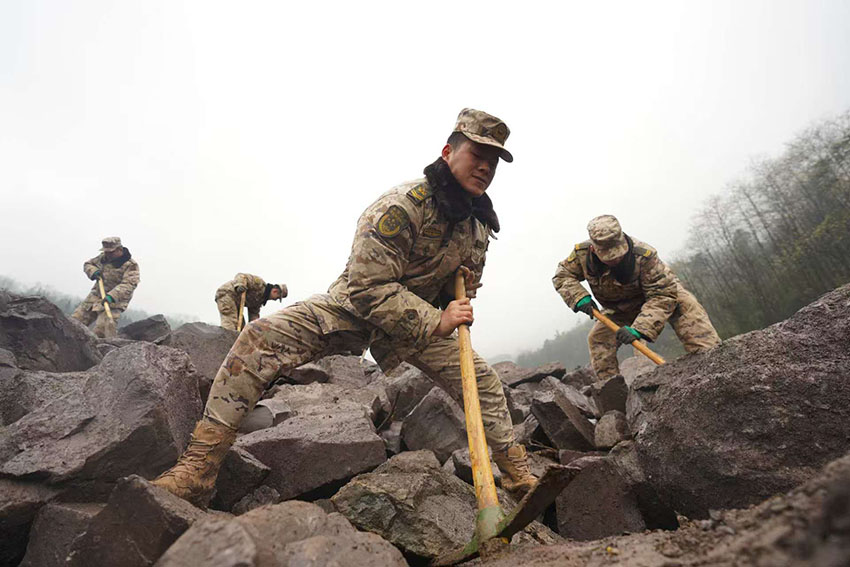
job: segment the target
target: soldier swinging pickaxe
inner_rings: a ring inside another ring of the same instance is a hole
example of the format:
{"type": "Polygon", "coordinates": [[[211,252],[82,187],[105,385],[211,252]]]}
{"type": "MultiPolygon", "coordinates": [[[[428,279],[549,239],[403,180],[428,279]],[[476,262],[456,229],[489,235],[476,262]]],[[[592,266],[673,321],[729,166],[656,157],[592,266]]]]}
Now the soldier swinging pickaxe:
{"type": "MultiPolygon", "coordinates": [[[[464,408],[475,492],[478,506],[475,531],[472,540],[462,548],[436,558],[431,564],[441,566],[453,565],[480,555],[485,556],[497,554],[508,546],[511,537],[525,527],[542,513],[580,470],[574,467],[555,465],[550,466],[534,488],[527,493],[514,510],[505,515],[499,505],[484,432],[472,351],[469,325],[463,324],[458,327],[464,408]]],[[[465,282],[462,272],[458,271],[455,277],[455,299],[466,298],[465,282]]]]}

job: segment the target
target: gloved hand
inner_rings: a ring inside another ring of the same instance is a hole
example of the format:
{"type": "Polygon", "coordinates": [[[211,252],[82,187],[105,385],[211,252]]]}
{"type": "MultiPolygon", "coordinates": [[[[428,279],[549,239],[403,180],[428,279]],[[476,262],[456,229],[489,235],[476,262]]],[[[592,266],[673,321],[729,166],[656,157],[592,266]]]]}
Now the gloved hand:
{"type": "Polygon", "coordinates": [[[94,271],[90,277],[90,280],[94,281],[100,277],[101,277],[101,272],[98,270],[94,271]]]}
{"type": "Polygon", "coordinates": [[[104,301],[105,302],[107,302],[111,304],[114,304],[115,302],[114,298],[110,295],[106,295],[104,301]]]}
{"type": "Polygon", "coordinates": [[[628,326],[623,326],[617,331],[616,335],[616,339],[619,346],[631,343],[638,339],[644,338],[641,333],[632,328],[628,326]]]}
{"type": "Polygon", "coordinates": [[[589,316],[592,320],[593,318],[592,309],[600,310],[598,306],[593,300],[590,295],[589,295],[582,298],[576,303],[575,308],[575,312],[582,312],[589,316]]]}
{"type": "Polygon", "coordinates": [[[246,292],[247,289],[246,286],[242,285],[237,285],[235,288],[236,292],[241,294],[242,293],[246,292]]]}

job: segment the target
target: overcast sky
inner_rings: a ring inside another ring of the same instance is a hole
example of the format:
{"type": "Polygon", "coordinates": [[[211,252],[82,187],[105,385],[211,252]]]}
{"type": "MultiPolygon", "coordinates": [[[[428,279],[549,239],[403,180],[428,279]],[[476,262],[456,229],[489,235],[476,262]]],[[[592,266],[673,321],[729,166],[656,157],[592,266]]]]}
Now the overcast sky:
{"type": "Polygon", "coordinates": [[[656,247],[665,259],[683,248],[691,217],[703,200],[743,173],[752,157],[777,155],[794,134],[813,122],[850,109],[850,1],[494,2],[378,2],[64,1],[4,0],[0,10],[0,274],[83,296],[92,285],[82,272],[82,262],[96,254],[103,236],[119,235],[141,265],[141,281],[131,306],[154,313],[183,313],[217,324],[214,290],[240,270],[289,285],[287,304],[324,291],[344,268],[358,215],[382,192],[403,181],[420,177],[422,168],[437,157],[461,107],[475,107],[502,117],[513,131],[507,144],[516,162],[501,164],[489,191],[503,225],[498,241],[491,243],[472,336],[474,346],[484,355],[516,354],[579,322],[550,285],[555,267],[586,234],[586,221],[602,213],[616,214],[627,232],[656,247]]]}

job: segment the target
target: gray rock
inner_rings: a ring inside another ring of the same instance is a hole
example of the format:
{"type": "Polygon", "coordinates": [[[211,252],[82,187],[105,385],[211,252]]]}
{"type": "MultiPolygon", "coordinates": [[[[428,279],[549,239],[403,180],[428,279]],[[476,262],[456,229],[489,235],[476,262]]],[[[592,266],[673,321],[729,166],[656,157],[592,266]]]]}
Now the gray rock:
{"type": "Polygon", "coordinates": [[[0,348],[0,368],[17,368],[17,361],[15,355],[10,351],[6,349],[0,348]]]}
{"type": "Polygon", "coordinates": [[[401,431],[403,426],[402,422],[392,422],[387,428],[379,432],[379,434],[385,443],[388,455],[395,455],[402,452],[402,442],[401,431]]]}
{"type": "Polygon", "coordinates": [[[689,517],[705,517],[710,509],[744,507],[791,488],[811,478],[824,464],[846,453],[850,416],[850,350],[846,347],[850,331],[850,284],[827,294],[781,323],[731,339],[707,353],[683,356],[635,379],[630,397],[629,425],[636,434],[637,451],[642,469],[665,501],[689,517]]]}
{"type": "Polygon", "coordinates": [[[373,388],[366,388],[352,389],[329,383],[312,383],[305,385],[277,385],[266,394],[266,400],[278,400],[286,403],[294,415],[305,415],[315,413],[334,413],[358,411],[374,422],[382,418],[382,405],[380,392],[373,388]]]}
{"type": "Polygon", "coordinates": [[[524,389],[522,390],[512,388],[505,386],[504,391],[513,424],[521,424],[531,413],[531,405],[533,398],[533,394],[529,391],[524,389]]]}
{"type": "Polygon", "coordinates": [[[78,536],[87,530],[93,518],[104,508],[103,504],[85,503],[81,504],[67,503],[50,503],[41,508],[36,517],[30,532],[26,555],[19,567],[64,567],[73,542],[78,536]]]}
{"type": "Polygon", "coordinates": [[[27,550],[27,540],[31,525],[39,509],[56,497],[59,491],[53,488],[36,483],[0,478],[0,565],[18,565],[27,550]]]}
{"type": "Polygon", "coordinates": [[[401,433],[404,443],[411,450],[427,449],[433,451],[442,463],[450,457],[451,453],[468,445],[465,427],[465,420],[463,412],[452,397],[439,387],[434,387],[404,420],[401,433]]]}
{"type": "Polygon", "coordinates": [[[279,503],[281,500],[280,495],[276,489],[263,485],[255,489],[252,493],[248,494],[233,506],[232,513],[238,516],[260,507],[279,503]]]}
{"type": "MultiPolygon", "coordinates": [[[[469,450],[468,448],[465,449],[459,449],[453,452],[450,459],[447,462],[451,461],[453,463],[454,473],[457,477],[471,485],[474,483],[473,478],[471,460],[469,450]]],[[[491,457],[490,462],[493,475],[496,486],[501,486],[502,478],[502,473],[491,457]]]]}
{"type": "MultiPolygon", "coordinates": [[[[574,401],[581,401],[585,398],[572,387],[562,384],[553,379],[548,378],[544,381],[550,389],[537,391],[532,402],[532,413],[556,449],[593,450],[593,425],[584,417],[582,409],[574,401]]],[[[586,403],[582,406],[587,410],[590,406],[586,403]]]]}
{"type": "Polygon", "coordinates": [[[188,354],[198,373],[199,385],[202,401],[206,401],[213,381],[228,352],[238,336],[237,331],[229,330],[199,322],[185,324],[172,332],[161,344],[182,350],[188,354]]]}
{"type": "Polygon", "coordinates": [[[55,372],[69,372],[86,370],[99,363],[102,358],[97,348],[97,338],[81,324],[68,318],[53,304],[41,297],[29,296],[19,296],[0,290],[0,348],[8,350],[14,355],[16,366],[22,369],[55,372]]]}
{"type": "Polygon", "coordinates": [[[0,474],[15,477],[39,477],[50,483],[66,482],[109,490],[116,479],[135,472],[148,477],[154,476],[172,464],[186,445],[195,423],[202,413],[194,370],[187,356],[176,350],[139,342],[109,354],[100,365],[86,372],[82,386],[32,411],[0,431],[0,474]]]}
{"type": "Polygon", "coordinates": [[[591,395],[597,410],[597,418],[610,411],[619,411],[625,413],[628,394],[628,388],[622,375],[616,375],[608,379],[594,383],[591,388],[591,395]]]}
{"type": "Polygon", "coordinates": [[[229,511],[238,502],[260,485],[270,472],[270,468],[261,462],[249,452],[238,445],[230,448],[224,460],[216,481],[216,489],[212,504],[215,509],[229,511]]]}
{"type": "Polygon", "coordinates": [[[241,422],[238,429],[239,433],[248,433],[272,427],[281,423],[295,414],[290,405],[286,400],[278,398],[270,398],[268,399],[260,400],[255,407],[241,422]]]}
{"type": "Polygon", "coordinates": [[[566,369],[562,363],[558,362],[554,362],[531,369],[523,368],[510,361],[504,361],[492,365],[498,374],[503,384],[507,386],[514,387],[524,383],[539,382],[547,376],[553,376],[556,378],[562,378],[566,373],[566,369]]]}
{"type": "Polygon", "coordinates": [[[247,451],[271,469],[263,483],[279,491],[282,499],[286,500],[310,493],[322,487],[339,485],[357,474],[372,469],[386,460],[386,453],[383,440],[375,433],[373,425],[364,414],[359,405],[353,411],[325,412],[318,411],[293,417],[274,427],[251,433],[239,438],[235,445],[247,451]]]}
{"type": "Polygon", "coordinates": [[[123,338],[132,340],[153,342],[163,338],[171,332],[170,325],[163,315],[159,314],[129,324],[119,329],[119,336],[123,338]]]}
{"type": "Polygon", "coordinates": [[[644,355],[636,353],[634,356],[627,358],[619,364],[621,374],[624,378],[626,385],[630,386],[634,379],[642,375],[653,371],[658,366],[644,355]]]}
{"type": "Polygon", "coordinates": [[[319,359],[316,363],[325,370],[328,376],[328,382],[351,389],[360,388],[371,384],[382,375],[377,365],[370,361],[357,356],[343,355],[331,355],[319,359]]]}
{"type": "Polygon", "coordinates": [[[396,421],[402,421],[430,391],[434,387],[434,383],[420,370],[404,362],[402,365],[388,376],[378,375],[373,384],[384,386],[388,403],[385,411],[392,414],[392,419],[396,421]]]}
{"type": "Polygon", "coordinates": [[[88,374],[84,372],[55,373],[40,371],[27,371],[14,368],[0,368],[0,424],[8,425],[20,419],[25,415],[50,403],[72,392],[78,392],[84,385],[88,374]]]}
{"type": "Polygon", "coordinates": [[[326,369],[316,363],[310,362],[289,371],[284,375],[285,381],[292,384],[307,385],[315,382],[322,383],[328,382],[329,375],[326,369]]]}
{"type": "Polygon", "coordinates": [[[599,449],[610,449],[620,442],[630,439],[631,436],[626,419],[625,414],[615,409],[604,414],[596,424],[594,432],[595,446],[599,449]]]}
{"type": "Polygon", "coordinates": [[[571,386],[580,391],[586,386],[591,385],[596,379],[596,375],[590,366],[579,368],[565,374],[560,380],[563,383],[571,386]]]}
{"type": "Polygon", "coordinates": [[[208,515],[186,502],[162,489],[155,487],[140,477],[133,475],[120,480],[110,496],[106,506],[91,522],[88,529],[73,542],[67,563],[68,567],[89,567],[93,565],[111,565],[128,567],[152,565],[169,547],[180,536],[194,523],[208,515]]]}

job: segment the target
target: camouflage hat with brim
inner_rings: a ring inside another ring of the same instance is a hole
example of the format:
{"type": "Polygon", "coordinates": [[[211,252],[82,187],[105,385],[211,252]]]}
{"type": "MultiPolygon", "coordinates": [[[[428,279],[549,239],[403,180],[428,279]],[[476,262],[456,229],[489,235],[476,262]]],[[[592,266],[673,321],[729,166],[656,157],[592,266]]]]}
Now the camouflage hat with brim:
{"type": "Polygon", "coordinates": [[[459,114],[453,131],[462,133],[471,140],[478,143],[496,147],[501,149],[500,157],[507,162],[513,162],[513,155],[503,146],[510,134],[510,130],[502,120],[485,112],[465,107],[459,114]]]}
{"type": "Polygon", "coordinates": [[[594,252],[601,261],[611,261],[623,256],[628,252],[628,243],[617,219],[612,215],[601,215],[593,219],[588,223],[587,228],[593,247],[594,252]]]}
{"type": "Polygon", "coordinates": [[[102,251],[113,251],[122,247],[122,245],[120,237],[107,237],[102,240],[102,251]]]}

